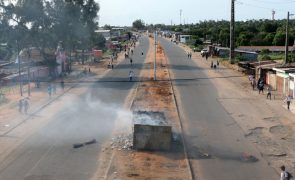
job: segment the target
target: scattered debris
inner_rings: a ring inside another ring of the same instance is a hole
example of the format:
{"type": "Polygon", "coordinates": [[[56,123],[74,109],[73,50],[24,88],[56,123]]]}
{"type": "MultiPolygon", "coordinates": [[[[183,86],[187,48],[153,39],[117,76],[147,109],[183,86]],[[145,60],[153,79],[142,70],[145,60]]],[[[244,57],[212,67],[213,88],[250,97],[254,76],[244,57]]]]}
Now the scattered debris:
{"type": "Polygon", "coordinates": [[[130,134],[128,135],[120,135],[111,139],[113,141],[109,144],[111,145],[111,149],[116,149],[120,151],[123,150],[131,150],[133,146],[132,137],[132,135],[130,134]]]}
{"type": "Polygon", "coordinates": [[[241,160],[245,162],[257,162],[258,160],[259,159],[254,156],[247,153],[243,153],[242,155],[242,159],[241,160]]]}
{"type": "Polygon", "coordinates": [[[84,143],[86,145],[95,144],[97,142],[96,139],[93,139],[84,143]]]}
{"type": "Polygon", "coordinates": [[[76,144],[75,145],[74,143],[73,148],[77,149],[75,148],[80,148],[84,146],[84,144],[80,143],[76,144]]]}

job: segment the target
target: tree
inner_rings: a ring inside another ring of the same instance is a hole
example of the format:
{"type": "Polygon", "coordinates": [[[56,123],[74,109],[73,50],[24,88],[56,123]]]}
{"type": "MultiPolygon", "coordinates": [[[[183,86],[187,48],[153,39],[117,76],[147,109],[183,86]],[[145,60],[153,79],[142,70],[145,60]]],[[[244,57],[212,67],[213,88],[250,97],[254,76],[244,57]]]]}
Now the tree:
{"type": "Polygon", "coordinates": [[[140,19],[136,20],[135,20],[132,25],[134,29],[141,30],[143,30],[145,27],[144,22],[140,19]]]}

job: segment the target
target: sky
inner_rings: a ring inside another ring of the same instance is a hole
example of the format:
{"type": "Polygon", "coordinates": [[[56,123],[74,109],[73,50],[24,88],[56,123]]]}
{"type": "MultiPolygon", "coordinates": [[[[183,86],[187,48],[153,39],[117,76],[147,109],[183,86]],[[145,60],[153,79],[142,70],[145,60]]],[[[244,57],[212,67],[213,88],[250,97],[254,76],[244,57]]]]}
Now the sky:
{"type": "MultiPolygon", "coordinates": [[[[180,24],[178,23],[187,24],[196,23],[200,21],[209,20],[230,20],[230,8],[231,0],[95,0],[100,4],[99,21],[100,26],[107,24],[114,26],[131,26],[133,21],[137,19],[142,19],[147,24],[172,24],[180,24]],[[180,19],[180,12],[182,9],[182,15],[180,19]]],[[[272,10],[275,10],[275,19],[286,19],[288,11],[295,14],[295,0],[235,0],[235,6],[236,12],[235,16],[237,21],[255,19],[272,19],[272,10]]],[[[295,18],[294,16],[289,18],[295,18]]]]}

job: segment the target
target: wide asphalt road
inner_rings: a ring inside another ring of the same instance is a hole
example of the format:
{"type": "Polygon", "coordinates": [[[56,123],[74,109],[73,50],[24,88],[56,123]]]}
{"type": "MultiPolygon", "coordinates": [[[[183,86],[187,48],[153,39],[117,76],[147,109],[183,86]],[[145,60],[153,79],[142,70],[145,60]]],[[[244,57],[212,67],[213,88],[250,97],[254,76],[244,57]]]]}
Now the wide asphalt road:
{"type": "MultiPolygon", "coordinates": [[[[101,149],[101,145],[110,135],[114,126],[114,122],[118,115],[130,90],[135,87],[136,82],[128,82],[128,76],[130,69],[129,60],[125,60],[117,66],[103,77],[92,84],[82,83],[78,87],[85,86],[89,87],[88,93],[78,98],[71,98],[71,91],[61,99],[68,105],[62,107],[57,114],[51,114],[45,109],[38,114],[35,119],[39,116],[49,116],[51,121],[24,141],[18,148],[11,152],[3,162],[0,162],[0,179],[5,180],[88,180],[93,176],[97,169],[97,159],[101,149]],[[98,143],[80,148],[74,149],[72,144],[85,142],[95,138],[98,143]]],[[[139,74],[144,62],[146,53],[150,44],[146,37],[141,37],[139,46],[135,50],[133,57],[134,64],[133,69],[135,76],[139,74]],[[140,55],[142,50],[145,56],[140,55]]]]}
{"type": "Polygon", "coordinates": [[[177,92],[177,98],[183,125],[183,131],[190,161],[192,165],[193,173],[196,179],[213,180],[265,180],[280,179],[275,172],[262,158],[253,145],[245,138],[241,128],[236,124],[232,118],[218,101],[218,96],[216,87],[212,84],[204,72],[210,70],[210,66],[208,69],[199,68],[193,61],[187,59],[186,52],[173,43],[164,39],[160,38],[160,42],[163,47],[168,58],[170,71],[174,76],[174,87],[177,92]],[[259,161],[255,162],[245,156],[245,153],[258,157],[259,161]]]}

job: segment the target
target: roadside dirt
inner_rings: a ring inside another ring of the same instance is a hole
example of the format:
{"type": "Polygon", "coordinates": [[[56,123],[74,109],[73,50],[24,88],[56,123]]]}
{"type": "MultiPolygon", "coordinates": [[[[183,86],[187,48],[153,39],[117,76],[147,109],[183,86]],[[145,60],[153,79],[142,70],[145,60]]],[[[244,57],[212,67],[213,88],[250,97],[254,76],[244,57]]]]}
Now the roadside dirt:
{"type": "Polygon", "coordinates": [[[157,81],[152,81],[154,76],[153,66],[154,58],[154,52],[153,39],[150,38],[150,46],[145,64],[140,76],[142,81],[134,92],[129,95],[134,98],[131,105],[131,111],[157,111],[164,112],[166,118],[172,127],[174,135],[173,136],[172,150],[168,152],[164,152],[138,151],[132,150],[132,127],[128,127],[123,130],[122,129],[115,132],[115,137],[110,144],[105,146],[103,150],[105,154],[101,160],[100,164],[99,171],[94,179],[166,179],[191,179],[188,163],[185,155],[181,138],[181,129],[173,92],[168,71],[166,58],[163,50],[161,46],[158,46],[157,51],[157,81]]]}

